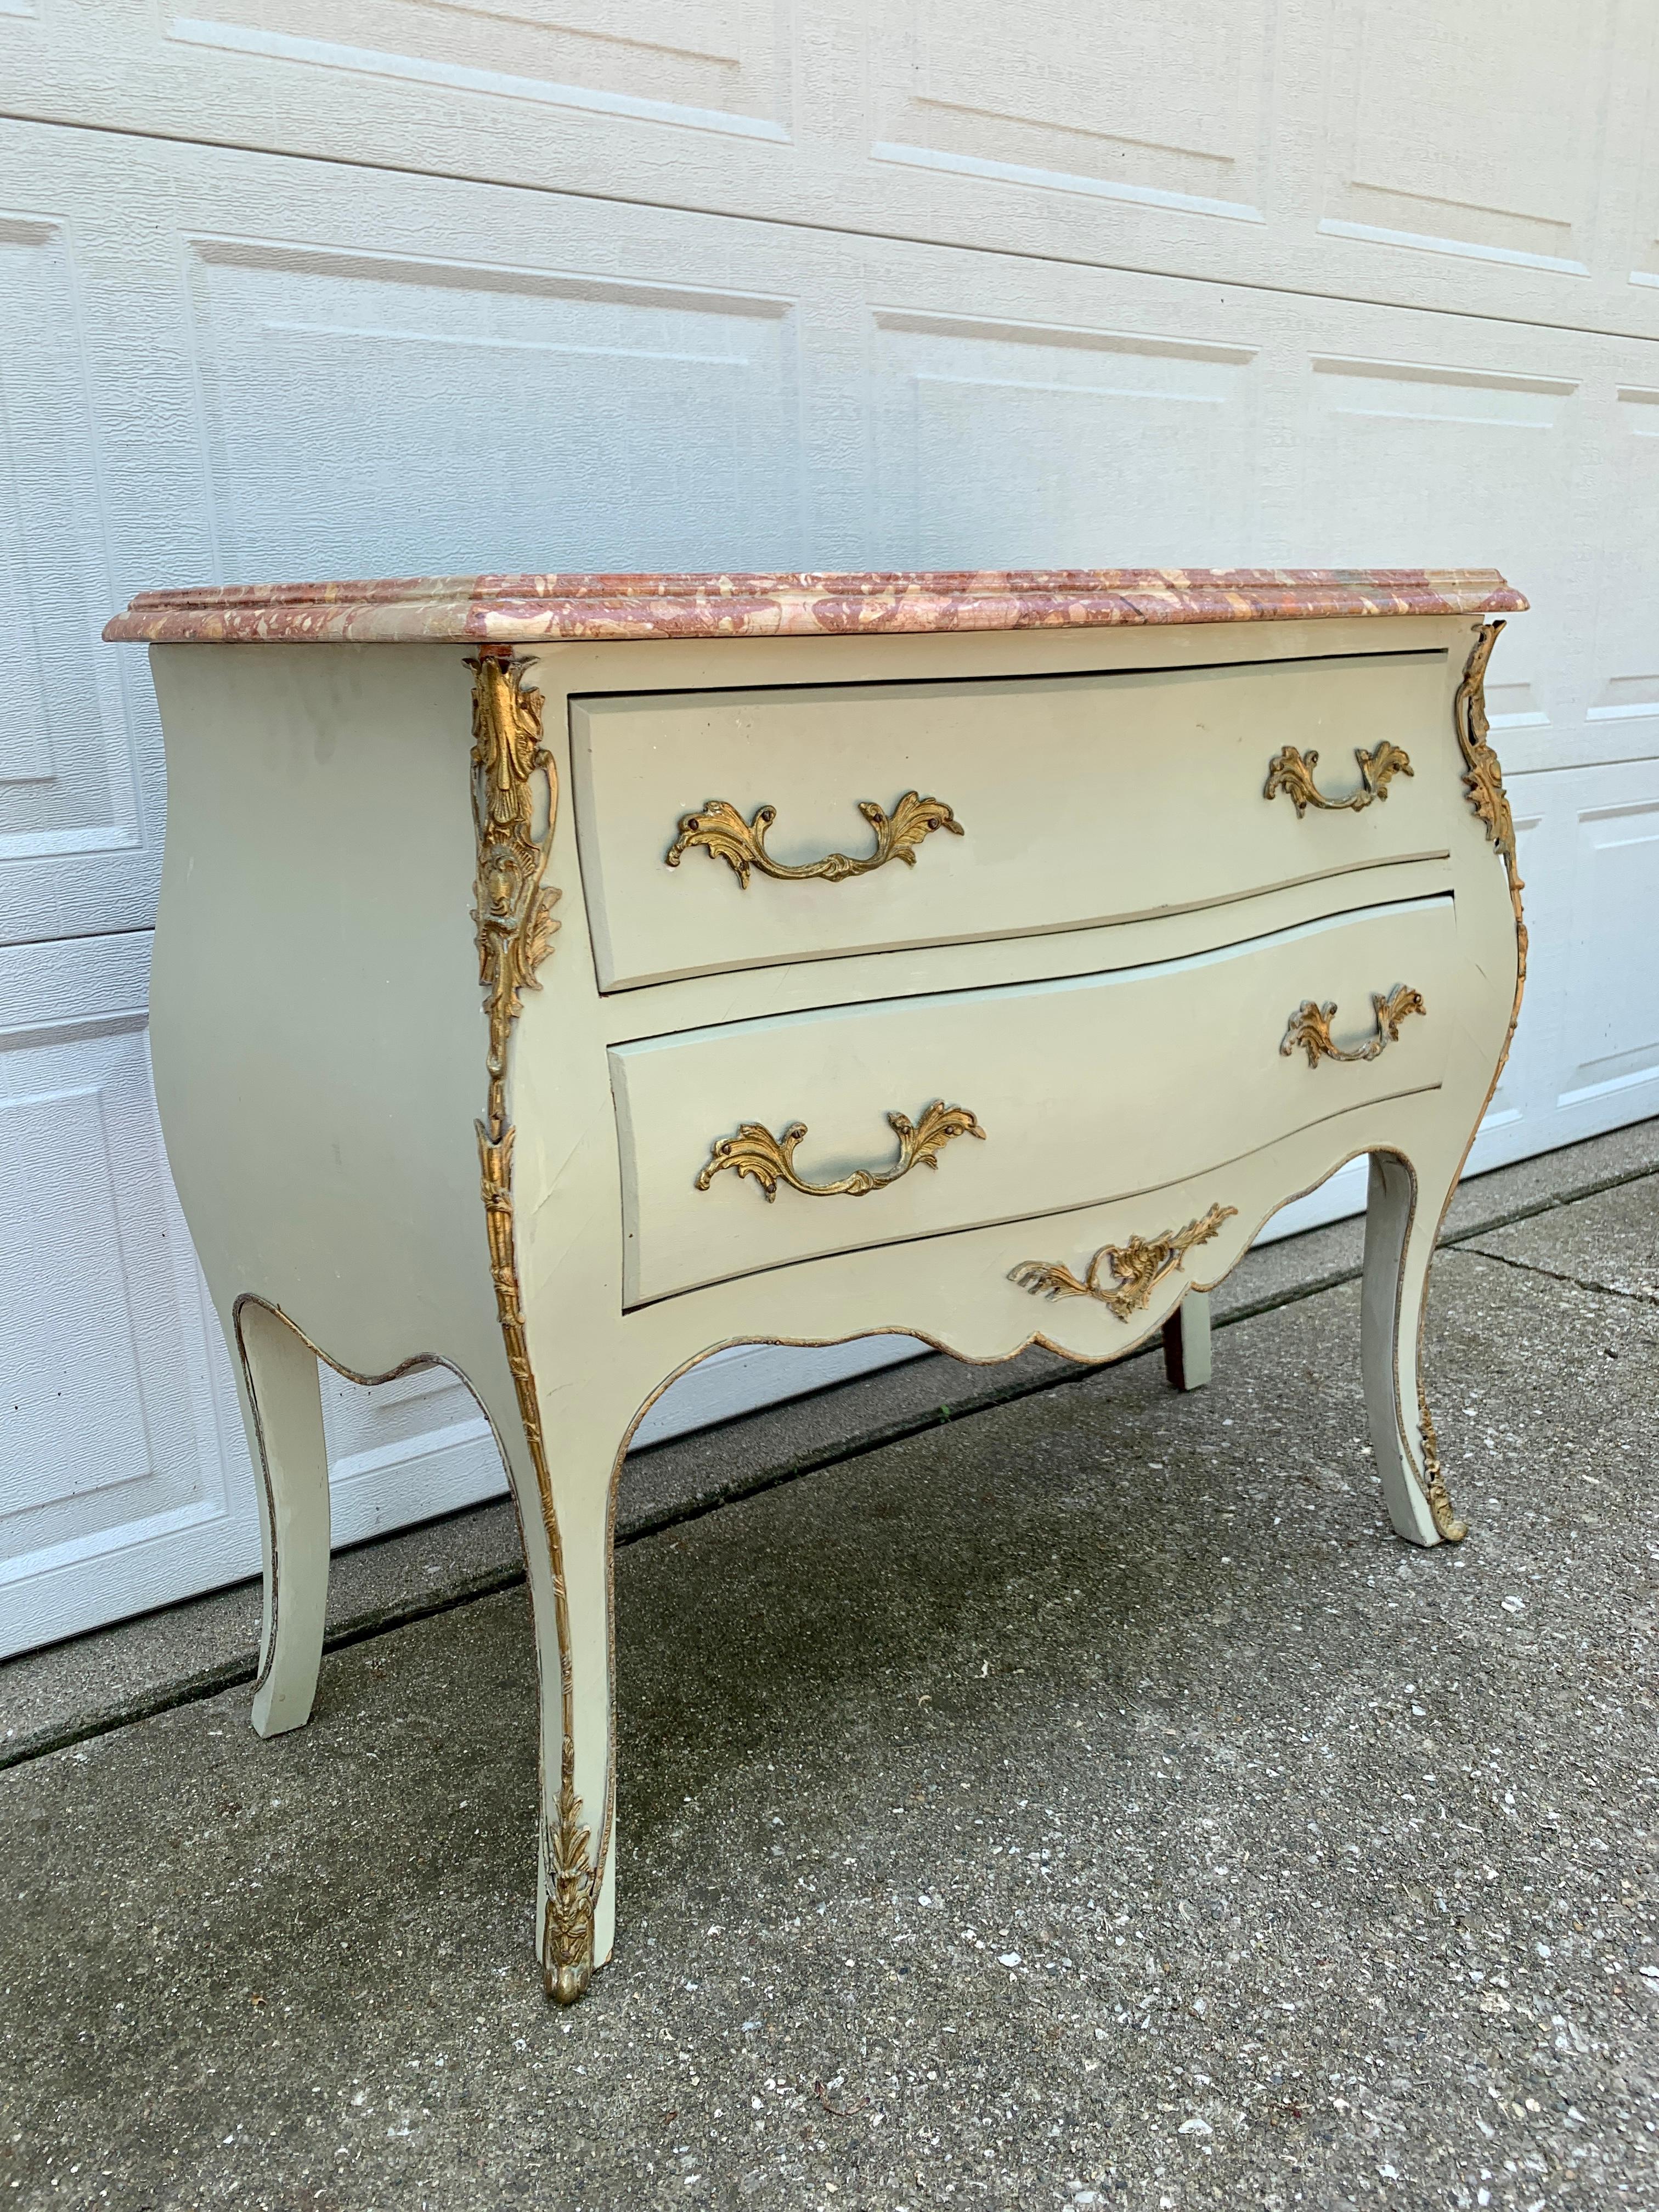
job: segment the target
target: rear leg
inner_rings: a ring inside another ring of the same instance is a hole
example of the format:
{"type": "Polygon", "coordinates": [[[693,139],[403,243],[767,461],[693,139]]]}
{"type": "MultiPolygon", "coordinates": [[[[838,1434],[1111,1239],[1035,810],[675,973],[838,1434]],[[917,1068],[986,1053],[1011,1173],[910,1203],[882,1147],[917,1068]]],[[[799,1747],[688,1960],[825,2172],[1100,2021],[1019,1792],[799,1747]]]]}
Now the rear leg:
{"type": "Polygon", "coordinates": [[[1166,1376],[1170,1387],[1180,1391],[1192,1391],[1208,1386],[1212,1372],[1209,1293],[1189,1288],[1163,1326],[1163,1344],[1166,1376]]]}
{"type": "Polygon", "coordinates": [[[264,1612],[260,1661],[252,1708],[253,1728],[264,1737],[301,1727],[310,1716],[320,1661],[326,1607],[331,1544],[329,1483],[318,1359],[310,1345],[277,1311],[252,1297],[244,1297],[234,1309],[234,1336],[240,1352],[244,1413],[256,1471],[264,1561],[264,1612]]]}

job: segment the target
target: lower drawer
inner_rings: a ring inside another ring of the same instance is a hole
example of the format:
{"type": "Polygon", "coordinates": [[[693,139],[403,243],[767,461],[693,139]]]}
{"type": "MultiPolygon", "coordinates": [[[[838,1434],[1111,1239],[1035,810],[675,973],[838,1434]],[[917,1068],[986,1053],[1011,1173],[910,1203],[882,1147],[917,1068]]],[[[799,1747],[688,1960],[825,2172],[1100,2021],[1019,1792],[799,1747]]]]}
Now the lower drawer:
{"type": "Polygon", "coordinates": [[[1032,984],[823,1009],[623,1043],[611,1049],[623,1187],[624,1302],[632,1307],[718,1281],[817,1256],[1105,1202],[1237,1158],[1293,1131],[1358,1107],[1440,1085],[1455,1015],[1455,911],[1449,895],[1342,915],[1179,961],[1032,984]]]}

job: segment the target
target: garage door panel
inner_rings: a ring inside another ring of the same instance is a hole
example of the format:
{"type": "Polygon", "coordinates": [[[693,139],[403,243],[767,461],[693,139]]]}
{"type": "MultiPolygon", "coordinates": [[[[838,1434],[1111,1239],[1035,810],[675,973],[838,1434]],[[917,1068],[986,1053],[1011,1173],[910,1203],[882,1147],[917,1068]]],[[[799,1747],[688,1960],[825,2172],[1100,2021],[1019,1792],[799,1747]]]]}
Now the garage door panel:
{"type": "Polygon", "coordinates": [[[876,311],[872,539],[896,566],[1081,566],[1131,561],[1182,566],[1225,562],[1252,539],[1255,467],[1254,347],[1128,330],[1089,329],[891,310],[876,311]]]}
{"type": "Polygon", "coordinates": [[[765,129],[782,137],[788,72],[781,67],[776,12],[769,0],[632,0],[625,9],[596,0],[515,0],[506,7],[462,0],[358,0],[345,11],[333,0],[198,0],[192,13],[172,15],[165,33],[173,44],[311,65],[366,77],[425,84],[711,128],[765,129]]]}
{"type": "Polygon", "coordinates": [[[447,1368],[432,1368],[374,1387],[357,1385],[326,1370],[322,1376],[325,1429],[329,1454],[332,1537],[336,1546],[362,1541],[398,1527],[507,1492],[505,1474],[493,1433],[468,1389],[447,1368]]]}
{"type": "Polygon", "coordinates": [[[1513,9],[1502,36],[1485,14],[1446,8],[1443,0],[1361,0],[1340,12],[1333,43],[1330,165],[1321,227],[1326,234],[1366,238],[1409,252],[1502,263],[1571,277],[1589,277],[1596,252],[1595,218],[1602,177],[1603,120],[1616,48],[1612,33],[1615,0],[1586,0],[1571,9],[1542,4],[1513,9]]]}
{"type": "Polygon", "coordinates": [[[878,158],[969,179],[1018,181],[1034,189],[1110,199],[1223,220],[1262,222],[1262,160],[1271,97],[1271,0],[1204,0],[1175,12],[1158,0],[1139,0],[1110,9],[1035,10],[1016,0],[921,0],[921,5],[879,11],[878,158]]]}
{"type": "Polygon", "coordinates": [[[0,345],[0,941],[106,930],[128,921],[147,921],[158,860],[147,838],[138,796],[140,737],[121,678],[98,637],[111,598],[106,528],[70,228],[62,215],[0,211],[0,320],[15,336],[0,345]]]}
{"type": "MultiPolygon", "coordinates": [[[[1578,379],[1528,374],[1519,366],[1532,349],[1485,332],[1488,366],[1462,368],[1432,361],[1316,354],[1310,357],[1302,464],[1307,508],[1323,558],[1344,564],[1363,558],[1384,565],[1404,565],[1407,544],[1416,560],[1464,563],[1472,547],[1520,579],[1545,621],[1516,623],[1492,672],[1489,708],[1505,733],[1541,726],[1561,705],[1552,680],[1560,665],[1560,617],[1571,609],[1571,562],[1577,508],[1578,379]]],[[[1444,354],[1444,334],[1400,316],[1390,336],[1422,339],[1444,354]]]]}
{"type": "Polygon", "coordinates": [[[1516,1129],[1504,1133],[1504,1158],[1565,1144],[1659,1112],[1659,994],[1650,951],[1659,930],[1659,760],[1650,758],[1511,775],[1508,785],[1517,824],[1531,945],[1522,1021],[1501,1096],[1520,1110],[1516,1129]]]}
{"type": "Polygon", "coordinates": [[[1620,496],[1606,500],[1598,518],[1598,604],[1586,715],[1611,753],[1659,753],[1659,641],[1653,613],[1659,602],[1659,539],[1653,523],[1659,512],[1659,362],[1654,362],[1652,385],[1620,384],[1608,411],[1607,462],[1620,481],[1620,496]]]}
{"type": "Polygon", "coordinates": [[[597,0],[534,0],[465,8],[446,0],[198,1],[188,15],[160,0],[39,0],[39,15],[0,14],[0,64],[10,112],[58,121],[816,226],[1388,301],[1659,335],[1659,290],[1629,282],[1632,264],[1659,275],[1647,90],[1651,11],[1594,0],[1589,20],[1549,0],[1516,0],[1500,36],[1484,18],[1416,0],[1294,9],[1204,0],[1054,12],[993,0],[897,9],[836,0],[659,0],[620,10],[597,0]],[[1566,102],[1560,130],[1527,129],[1566,102]]]}
{"type": "Polygon", "coordinates": [[[1659,1080],[1659,963],[1652,956],[1659,938],[1659,797],[1651,778],[1616,772],[1600,781],[1626,784],[1626,793],[1578,807],[1577,819],[1577,912],[1571,944],[1571,1011],[1561,1073],[1565,1079],[1564,1103],[1659,1080]]]}
{"type": "MultiPolygon", "coordinates": [[[[1476,1174],[1542,1147],[1538,1134],[1540,1119],[1553,1112],[1554,1103],[1549,1079],[1552,1054],[1561,1012],[1557,979],[1531,962],[1523,998],[1523,1013],[1497,1086],[1484,1114],[1469,1165],[1476,1174]]],[[[1549,778],[1512,779],[1510,785],[1518,871],[1522,878],[1528,933],[1535,939],[1540,926],[1533,894],[1538,883],[1548,884],[1553,874],[1551,845],[1559,841],[1559,823],[1547,817],[1549,778]]],[[[1493,868],[1503,866],[1494,851],[1493,868]]]]}
{"type": "Polygon", "coordinates": [[[716,566],[732,559],[730,528],[714,544],[709,508],[740,484],[747,501],[741,556],[754,565],[788,567],[801,554],[793,332],[789,301],[528,268],[366,252],[357,246],[197,238],[189,241],[215,526],[225,573],[240,576],[438,573],[560,567],[605,568],[716,566]]]}
{"type": "Polygon", "coordinates": [[[0,1036],[0,1335],[7,1347],[8,1421],[0,1506],[0,1653],[199,1587],[204,1553],[222,1567],[228,1546],[246,1552],[248,1493],[222,1455],[200,1279],[166,1170],[144,1045],[149,939],[136,935],[14,948],[0,954],[0,999],[9,1019],[0,1036]],[[179,1538],[174,1578],[149,1584],[106,1564],[167,1530],[179,1538]]]}
{"type": "Polygon", "coordinates": [[[1632,89],[1641,103],[1641,125],[1634,138],[1632,185],[1624,235],[1620,241],[1624,258],[1631,263],[1631,283],[1647,291],[1659,293],[1659,22],[1650,9],[1640,9],[1649,45],[1645,57],[1630,55],[1632,89]]]}

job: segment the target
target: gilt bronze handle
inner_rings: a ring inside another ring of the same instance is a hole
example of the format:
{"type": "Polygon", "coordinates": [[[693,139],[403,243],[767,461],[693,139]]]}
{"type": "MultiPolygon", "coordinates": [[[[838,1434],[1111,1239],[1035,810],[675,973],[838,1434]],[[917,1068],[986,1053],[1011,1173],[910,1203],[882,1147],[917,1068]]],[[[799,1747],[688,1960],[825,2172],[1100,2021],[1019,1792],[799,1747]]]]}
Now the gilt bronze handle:
{"type": "Polygon", "coordinates": [[[708,1162],[696,1177],[696,1189],[707,1193],[715,1175],[729,1168],[740,1178],[750,1175],[759,1183],[768,1201],[775,1200],[780,1182],[810,1197],[862,1196],[892,1184],[918,1164],[937,1170],[939,1154],[949,1139],[963,1133],[983,1139],[985,1133],[970,1110],[934,1101],[915,1125],[902,1112],[890,1112],[886,1117],[899,1141],[898,1157],[890,1167],[877,1170],[860,1169],[830,1183],[813,1183],[799,1176],[793,1164],[795,1151],[807,1134],[806,1125],[793,1122],[777,1138],[761,1124],[742,1124],[735,1136],[714,1141],[708,1162]]]}
{"type": "Polygon", "coordinates": [[[900,797],[890,817],[874,801],[858,801],[859,810],[875,833],[874,852],[860,859],[836,851],[808,864],[792,866],[775,860],[765,851],[765,834],[776,818],[776,808],[762,805],[748,822],[727,799],[708,799],[702,811],[682,817],[678,836],[665,856],[667,866],[678,867],[685,851],[701,846],[713,857],[726,860],[745,890],[753,867],[777,880],[796,881],[814,878],[836,883],[871,872],[895,859],[914,867],[917,848],[930,832],[941,828],[957,836],[966,834],[949,805],[937,798],[919,796],[913,789],[900,797]]]}
{"type": "Polygon", "coordinates": [[[1291,1056],[1298,1048],[1306,1051],[1310,1069],[1316,1069],[1322,1057],[1345,1063],[1369,1062],[1377,1058],[1389,1042],[1398,1041],[1401,1022],[1410,1014],[1426,1014],[1423,996],[1414,988],[1400,985],[1387,994],[1372,994],[1376,1032],[1361,1045],[1350,1048],[1339,1048],[1333,1041],[1330,1027],[1338,1010],[1334,1001],[1322,1005],[1306,1000],[1291,1017],[1280,1047],[1281,1056],[1291,1056]]]}
{"type": "Polygon", "coordinates": [[[1373,750],[1354,749],[1361,779],[1360,788],[1342,799],[1326,797],[1316,787],[1313,772],[1320,757],[1316,750],[1304,754],[1294,746],[1285,746],[1271,761],[1263,793],[1269,801],[1282,791],[1291,797],[1299,819],[1310,805],[1321,811],[1361,811],[1374,802],[1387,799],[1389,784],[1395,775],[1414,775],[1407,752],[1385,739],[1373,750]]]}

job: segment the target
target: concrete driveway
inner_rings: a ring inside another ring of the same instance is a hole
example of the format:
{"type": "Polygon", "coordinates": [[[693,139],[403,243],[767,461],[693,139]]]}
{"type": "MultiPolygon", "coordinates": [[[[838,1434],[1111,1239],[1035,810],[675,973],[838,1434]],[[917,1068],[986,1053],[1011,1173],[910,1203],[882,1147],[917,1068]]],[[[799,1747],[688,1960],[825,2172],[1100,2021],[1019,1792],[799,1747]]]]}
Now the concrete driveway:
{"type": "MultiPolygon", "coordinates": [[[[1002,1402],[973,1401],[869,1449],[638,1534],[618,1554],[620,1943],[586,2003],[562,2014],[544,2002],[532,1957],[533,1680],[521,1589],[494,1586],[357,1637],[326,1658],[313,1725],[268,1745],[251,1735],[246,1686],[121,1705],[161,1632],[140,1623],[100,1644],[105,1720],[40,1729],[0,1781],[0,2204],[457,2212],[505,2206],[1040,2207],[1659,2206],[1659,1180],[1626,1146],[1628,1173],[1573,1201],[1573,1156],[1512,1173],[1536,1200],[1441,1255],[1428,1350],[1441,1437],[1468,1540],[1422,1554],[1388,1534],[1363,1437],[1356,1287],[1275,1258],[1286,1299],[1218,1332],[1213,1387],[1177,1398],[1152,1357],[1002,1402]]],[[[0,1671],[25,1704],[73,1650],[0,1671]]],[[[428,1553],[478,1540],[455,1527],[417,1539],[428,1553]]]]}

